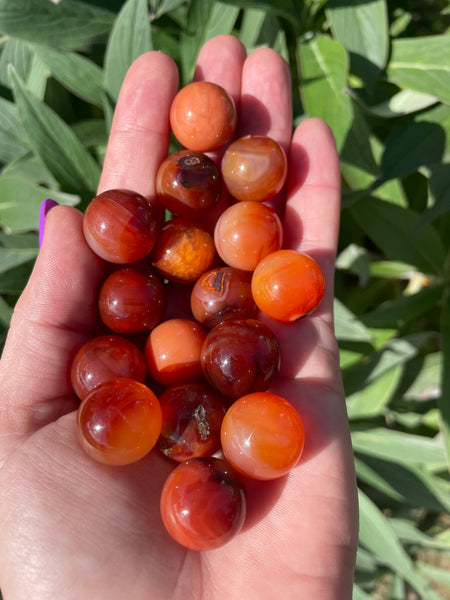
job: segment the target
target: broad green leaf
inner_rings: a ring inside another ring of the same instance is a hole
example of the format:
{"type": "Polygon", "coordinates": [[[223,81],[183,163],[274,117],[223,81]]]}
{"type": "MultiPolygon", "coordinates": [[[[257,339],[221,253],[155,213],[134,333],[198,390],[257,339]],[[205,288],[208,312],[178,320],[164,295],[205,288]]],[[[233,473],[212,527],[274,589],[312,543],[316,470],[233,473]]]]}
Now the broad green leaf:
{"type": "MultiPolygon", "coordinates": [[[[415,118],[415,123],[429,123],[436,124],[440,127],[445,138],[444,143],[444,147],[443,162],[450,163],[450,106],[440,104],[435,107],[431,107],[430,109],[418,114],[415,118]]],[[[429,164],[433,164],[431,160],[429,164]]]]}
{"type": "Polygon", "coordinates": [[[418,122],[410,119],[393,128],[387,138],[384,152],[381,163],[383,178],[388,179],[405,176],[416,171],[419,167],[440,162],[444,156],[446,141],[446,134],[441,124],[422,121],[418,122]]]}
{"type": "Polygon", "coordinates": [[[90,119],[78,122],[71,127],[73,131],[84,147],[88,148],[98,146],[106,145],[108,140],[108,136],[104,120],[102,119],[90,119]]]}
{"type": "Polygon", "coordinates": [[[373,598],[370,595],[365,593],[362,588],[357,585],[355,582],[353,585],[353,589],[352,600],[370,600],[373,598]]]}
{"type": "Polygon", "coordinates": [[[108,40],[105,61],[104,83],[107,90],[113,100],[117,100],[122,83],[127,71],[135,59],[142,54],[152,50],[151,34],[148,9],[146,0],[127,0],[123,6],[115,22],[108,40]]]}
{"type": "Polygon", "coordinates": [[[192,79],[194,72],[196,59],[201,48],[207,40],[217,35],[231,33],[239,12],[236,7],[220,2],[212,0],[198,0],[198,1],[190,3],[187,18],[186,26],[181,37],[181,45],[182,83],[186,84],[192,79]]]}
{"type": "Polygon", "coordinates": [[[347,91],[348,57],[343,45],[327,36],[318,36],[308,42],[299,44],[298,49],[301,71],[300,94],[305,111],[309,117],[318,117],[326,121],[333,131],[341,158],[343,175],[349,187],[359,189],[367,188],[378,174],[378,168],[375,162],[369,141],[370,132],[366,122],[358,106],[354,105],[347,91]]]}
{"type": "Polygon", "coordinates": [[[249,8],[243,12],[242,21],[239,33],[239,38],[246,48],[251,48],[256,46],[266,16],[266,12],[260,9],[255,9],[249,8]]]}
{"type": "Polygon", "coordinates": [[[360,483],[364,483],[366,485],[397,502],[404,502],[405,499],[400,492],[381,476],[377,468],[378,465],[376,460],[371,460],[371,462],[376,464],[369,464],[366,456],[363,461],[360,457],[355,455],[354,460],[356,475],[360,483]]]}
{"type": "Polygon", "coordinates": [[[387,371],[360,390],[352,394],[347,396],[347,407],[348,415],[350,420],[364,418],[369,418],[379,416],[383,414],[387,405],[389,404],[400,382],[403,372],[403,366],[399,365],[394,368],[387,371]]]}
{"type": "Polygon", "coordinates": [[[66,0],[57,3],[46,0],[0,0],[0,30],[2,34],[28,41],[46,44],[69,49],[82,49],[92,42],[108,32],[114,19],[114,14],[107,11],[76,0],[66,0]]]}
{"type": "Polygon", "coordinates": [[[31,94],[13,68],[11,74],[14,92],[22,125],[28,136],[30,144],[61,185],[69,191],[84,189],[92,193],[96,190],[100,174],[100,168],[89,153],[85,150],[73,132],[55,112],[31,94]]]}
{"type": "Polygon", "coordinates": [[[342,250],[342,251],[337,258],[336,263],[336,268],[346,270],[357,275],[359,279],[359,283],[362,287],[366,285],[370,276],[370,260],[369,255],[366,249],[353,243],[342,250]]]}
{"type": "Polygon", "coordinates": [[[386,301],[373,311],[367,313],[360,318],[367,327],[394,327],[399,326],[406,321],[410,321],[416,319],[430,311],[435,310],[441,300],[443,287],[440,285],[433,285],[423,288],[413,295],[401,296],[393,300],[386,301]]]}
{"type": "Polygon", "coordinates": [[[52,190],[54,189],[58,189],[58,184],[56,180],[45,166],[40,158],[30,150],[30,151],[11,162],[2,170],[2,175],[22,179],[26,179],[32,182],[46,187],[52,190]]]}
{"type": "Polygon", "coordinates": [[[34,260],[32,260],[27,263],[24,263],[14,268],[4,272],[0,272],[0,294],[11,294],[16,295],[21,293],[29,279],[34,264],[34,260]]]}
{"type": "Polygon", "coordinates": [[[429,175],[429,189],[431,204],[420,216],[418,220],[418,228],[430,223],[450,210],[450,164],[437,164],[428,167],[429,175]]]}
{"type": "Polygon", "coordinates": [[[7,87],[11,87],[11,81],[9,75],[9,69],[10,65],[14,66],[18,74],[24,81],[30,91],[37,97],[42,100],[46,89],[47,80],[50,74],[50,71],[33,51],[31,47],[27,42],[14,38],[8,40],[2,53],[0,59],[0,82],[7,87]]]}
{"type": "Polygon", "coordinates": [[[368,88],[372,89],[381,71],[385,67],[388,55],[389,45],[388,18],[385,0],[373,0],[372,2],[362,3],[357,0],[331,0],[327,4],[327,16],[335,38],[350,52],[352,70],[366,82],[368,88]]]}
{"type": "Polygon", "coordinates": [[[267,11],[268,13],[272,13],[284,18],[291,22],[292,25],[298,27],[299,21],[299,13],[298,2],[294,0],[222,0],[222,3],[227,4],[235,5],[242,9],[255,8],[267,11]]]}
{"type": "Polygon", "coordinates": [[[364,358],[357,364],[343,372],[343,377],[346,395],[349,396],[362,390],[387,372],[399,366],[404,365],[418,354],[419,350],[429,341],[430,337],[426,332],[406,337],[388,340],[381,349],[377,350],[368,356],[364,358]]]}
{"type": "Polygon", "coordinates": [[[441,386],[442,392],[438,400],[438,407],[440,411],[441,423],[441,429],[444,443],[446,450],[447,462],[447,466],[450,472],[450,404],[449,400],[450,396],[450,289],[448,283],[447,285],[442,304],[441,311],[440,326],[442,341],[442,371],[441,386]]]}
{"type": "Polygon", "coordinates": [[[417,527],[414,522],[403,518],[390,518],[390,524],[401,541],[405,543],[423,546],[432,548],[445,549],[450,550],[450,543],[441,541],[439,539],[426,534],[417,527]]]}
{"type": "Polygon", "coordinates": [[[433,95],[426,93],[418,92],[411,90],[401,90],[395,94],[388,100],[379,104],[370,107],[365,104],[364,109],[372,115],[383,118],[394,118],[420,111],[437,103],[438,99],[433,95]]]}
{"type": "MultiPolygon", "coordinates": [[[[13,309],[0,295],[0,322],[3,326],[8,327],[10,327],[9,326],[13,311],[13,309]]],[[[1,344],[2,343],[0,339],[0,346],[1,344]]]]}
{"type": "Polygon", "coordinates": [[[407,400],[424,401],[431,399],[435,399],[441,397],[442,356],[442,352],[434,352],[426,355],[422,366],[411,384],[402,396],[407,400]]]}
{"type": "Polygon", "coordinates": [[[380,427],[369,427],[352,424],[352,441],[355,452],[378,458],[406,466],[423,465],[435,466],[434,465],[444,466],[446,460],[443,441],[437,435],[434,439],[380,427]]]}
{"type": "MultiPolygon", "coordinates": [[[[417,567],[420,573],[422,573],[427,579],[431,579],[436,583],[440,585],[440,590],[443,586],[446,588],[446,592],[441,591],[441,593],[447,594],[447,598],[450,591],[450,572],[448,568],[442,568],[428,564],[427,562],[417,561],[417,567]]],[[[442,599],[445,600],[445,596],[441,596],[442,599]]],[[[442,557],[445,561],[446,556],[442,557]]]]}
{"type": "Polygon", "coordinates": [[[335,330],[336,336],[338,340],[347,340],[363,342],[372,342],[372,337],[369,330],[358,319],[339,299],[335,298],[334,303],[334,310],[335,330]]]}
{"type": "Polygon", "coordinates": [[[358,491],[360,515],[360,543],[375,554],[380,562],[392,569],[408,582],[421,594],[429,600],[441,600],[424,579],[416,571],[412,562],[386,518],[365,493],[358,491]]]}
{"type": "Polygon", "coordinates": [[[100,107],[102,106],[103,93],[102,82],[102,70],[94,63],[81,55],[71,52],[53,49],[52,47],[33,43],[32,48],[41,61],[46,64],[54,78],[75,95],[91,103],[100,107]]]}
{"type": "Polygon", "coordinates": [[[450,103],[450,64],[448,58],[450,54],[450,35],[432,35],[423,37],[407,38],[401,38],[393,40],[391,57],[387,69],[388,79],[402,88],[410,89],[432,95],[445,103],[450,103]]]}
{"type": "Polygon", "coordinates": [[[0,97],[0,163],[8,163],[18,157],[26,153],[30,148],[19,119],[16,106],[5,99],[0,97]]]}
{"type": "Polygon", "coordinates": [[[64,194],[58,191],[52,190],[35,185],[27,180],[2,175],[0,178],[0,224],[6,230],[12,232],[17,232],[37,229],[39,220],[39,212],[41,204],[46,198],[51,197],[62,204],[76,205],[79,201],[79,197],[74,195],[64,194]]]}
{"type": "Polygon", "coordinates": [[[418,231],[417,226],[418,214],[412,211],[373,197],[367,197],[357,202],[349,209],[356,220],[367,234],[385,254],[388,260],[401,261],[414,266],[424,273],[442,273],[445,254],[440,238],[431,225],[422,228],[418,231]]]}
{"type": "Polygon", "coordinates": [[[37,249],[25,249],[21,248],[17,249],[5,248],[0,247],[0,272],[4,272],[17,266],[30,261],[36,258],[38,251],[37,249]]]}
{"type": "Polygon", "coordinates": [[[370,264],[370,277],[379,277],[391,279],[408,280],[417,275],[417,270],[411,265],[398,261],[372,261],[370,264]]]}
{"type": "Polygon", "coordinates": [[[157,0],[151,2],[152,7],[154,14],[155,19],[160,18],[164,14],[173,10],[177,8],[184,3],[185,0],[157,0]]]}

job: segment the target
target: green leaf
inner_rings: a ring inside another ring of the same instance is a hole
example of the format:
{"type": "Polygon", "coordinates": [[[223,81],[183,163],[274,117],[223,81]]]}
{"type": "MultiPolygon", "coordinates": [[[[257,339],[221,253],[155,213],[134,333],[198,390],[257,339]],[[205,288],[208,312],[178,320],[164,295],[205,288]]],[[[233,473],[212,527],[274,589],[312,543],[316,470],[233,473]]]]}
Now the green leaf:
{"type": "Polygon", "coordinates": [[[225,3],[212,0],[198,0],[189,4],[186,26],[181,37],[181,49],[182,83],[186,84],[192,79],[194,72],[196,59],[201,48],[207,40],[217,35],[230,33],[238,16],[239,11],[236,7],[226,5],[225,3]]]}
{"type": "Polygon", "coordinates": [[[84,189],[92,193],[96,190],[100,174],[100,168],[89,153],[85,150],[75,135],[59,116],[47,106],[31,94],[13,68],[11,68],[11,75],[13,87],[20,118],[24,129],[27,133],[31,145],[54,176],[68,191],[84,189]]]}
{"type": "Polygon", "coordinates": [[[115,22],[110,35],[106,51],[104,81],[106,88],[113,100],[117,100],[123,80],[132,62],[142,54],[152,50],[151,34],[148,9],[146,0],[126,0],[115,22]]]}
{"type": "Polygon", "coordinates": [[[437,436],[433,439],[420,435],[416,435],[380,427],[369,428],[365,425],[352,424],[352,441],[355,452],[382,459],[387,461],[401,464],[405,466],[419,465],[438,466],[443,467],[446,463],[443,440],[437,436]]]}
{"type": "Polygon", "coordinates": [[[424,287],[414,294],[400,297],[385,302],[374,310],[365,314],[361,318],[365,325],[369,327],[399,327],[407,321],[411,321],[418,318],[430,311],[433,311],[439,303],[442,295],[443,289],[441,285],[433,285],[428,287],[424,287]]]}
{"type": "Polygon", "coordinates": [[[420,111],[437,103],[438,99],[434,96],[427,93],[418,92],[410,90],[402,90],[392,96],[386,101],[373,106],[364,105],[364,110],[375,116],[383,118],[394,118],[420,111]]]}
{"type": "Polygon", "coordinates": [[[18,115],[17,109],[15,105],[5,99],[0,97],[0,163],[7,163],[24,154],[29,150],[29,146],[25,137],[18,115]]]}
{"type": "Polygon", "coordinates": [[[0,272],[4,272],[10,269],[27,262],[36,258],[38,251],[37,249],[22,249],[24,248],[16,249],[4,248],[0,247],[0,272]]]}
{"type": "Polygon", "coordinates": [[[385,150],[381,162],[383,179],[389,179],[405,176],[416,171],[420,166],[438,163],[443,159],[446,142],[446,133],[440,124],[420,121],[407,120],[391,130],[386,140],[385,150]]]}
{"type": "Polygon", "coordinates": [[[36,0],[0,0],[0,30],[2,34],[32,42],[36,42],[69,49],[82,49],[92,42],[108,32],[114,20],[114,14],[92,6],[86,3],[73,0],[66,0],[56,3],[50,1],[36,0]]]}
{"type": "Polygon", "coordinates": [[[53,49],[52,47],[36,44],[32,45],[33,50],[41,60],[50,70],[54,78],[75,95],[95,105],[101,107],[103,98],[102,76],[102,71],[96,64],[76,53],[53,49]]]}
{"type": "Polygon", "coordinates": [[[419,228],[430,223],[450,210],[450,164],[438,164],[428,167],[429,175],[429,189],[431,204],[419,217],[417,225],[419,228]]]}
{"type": "Polygon", "coordinates": [[[62,193],[58,191],[37,186],[27,180],[3,175],[0,178],[0,223],[5,230],[12,232],[17,232],[37,229],[39,221],[39,212],[41,204],[46,198],[51,197],[62,204],[76,205],[79,201],[79,197],[62,193]]]}
{"type": "Polygon", "coordinates": [[[361,587],[359,587],[355,582],[353,585],[353,589],[352,600],[371,600],[373,597],[365,593],[361,587]]]}
{"type": "Polygon", "coordinates": [[[7,40],[0,59],[0,80],[3,85],[10,87],[11,83],[9,75],[9,68],[12,64],[19,75],[24,81],[31,92],[41,100],[44,96],[48,77],[50,73],[48,69],[33,51],[31,46],[26,42],[15,38],[7,40]]]}
{"type": "Polygon", "coordinates": [[[385,0],[376,0],[366,3],[362,3],[357,0],[330,0],[327,5],[327,14],[334,36],[350,53],[351,58],[352,70],[365,81],[369,89],[373,88],[376,80],[386,64],[389,47],[389,38],[387,8],[385,0]]]}
{"type": "Polygon", "coordinates": [[[422,37],[393,39],[391,56],[387,70],[388,79],[401,87],[433,95],[446,104],[450,103],[450,66],[448,58],[450,54],[450,35],[432,35],[422,37]]]}
{"type": "Polygon", "coordinates": [[[446,450],[447,462],[447,467],[450,472],[450,403],[448,400],[450,396],[450,286],[447,285],[444,296],[442,305],[440,322],[442,342],[442,377],[441,384],[442,392],[438,400],[438,405],[440,412],[440,419],[441,429],[446,450]]]}
{"type": "Polygon", "coordinates": [[[222,0],[222,4],[228,4],[235,5],[242,9],[255,8],[260,9],[284,18],[291,22],[294,26],[298,27],[299,17],[299,10],[297,0],[227,0],[222,0]]]}
{"type": "Polygon", "coordinates": [[[369,143],[370,133],[366,122],[358,106],[354,105],[347,91],[348,56],[343,46],[328,36],[318,36],[308,42],[299,44],[298,49],[301,71],[300,94],[306,114],[310,117],[317,117],[326,121],[333,131],[342,163],[343,174],[350,187],[359,189],[368,187],[379,172],[369,143]]]}
{"type": "Polygon", "coordinates": [[[349,396],[362,390],[383,375],[398,366],[404,365],[418,354],[419,350],[429,341],[430,337],[425,331],[418,334],[388,340],[381,349],[377,350],[369,355],[353,366],[343,371],[343,377],[346,395],[349,396]]]}
{"type": "Polygon", "coordinates": [[[436,231],[430,225],[417,230],[418,215],[414,212],[374,197],[367,197],[351,205],[350,212],[365,232],[385,254],[388,260],[401,261],[414,266],[424,273],[442,273],[445,253],[440,239],[436,231]]]}
{"type": "Polygon", "coordinates": [[[169,12],[177,8],[184,3],[185,0],[157,0],[152,2],[151,3],[153,8],[155,20],[159,18],[164,14],[169,12]]]}
{"type": "Polygon", "coordinates": [[[438,398],[441,396],[442,357],[442,352],[435,352],[426,355],[423,360],[423,364],[413,381],[403,395],[406,400],[421,401],[438,398]]]}
{"type": "Polygon", "coordinates": [[[348,415],[350,420],[375,417],[383,414],[385,408],[389,403],[393,396],[400,382],[403,372],[403,366],[399,365],[387,371],[366,386],[361,390],[347,396],[347,407],[348,415]]]}
{"type": "Polygon", "coordinates": [[[424,579],[416,571],[410,558],[404,549],[389,522],[373,502],[360,489],[358,493],[360,514],[360,543],[374,553],[380,562],[392,569],[415,588],[421,594],[429,600],[441,600],[424,579]]]}
{"type": "Polygon", "coordinates": [[[370,343],[372,340],[372,336],[369,330],[365,326],[342,302],[335,298],[334,305],[335,333],[338,340],[366,342],[370,343]]]}

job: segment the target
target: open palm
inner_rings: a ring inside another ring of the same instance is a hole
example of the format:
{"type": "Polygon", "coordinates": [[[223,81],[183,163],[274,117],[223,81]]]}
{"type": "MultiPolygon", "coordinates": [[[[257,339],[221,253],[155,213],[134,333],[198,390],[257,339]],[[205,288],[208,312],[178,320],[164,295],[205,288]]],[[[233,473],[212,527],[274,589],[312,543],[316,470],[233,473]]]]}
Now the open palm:
{"type": "MultiPolygon", "coordinates": [[[[136,464],[118,469],[95,463],[81,451],[75,432],[76,401],[70,387],[67,368],[76,349],[91,336],[96,318],[96,297],[104,266],[92,253],[82,237],[82,213],[70,207],[55,207],[48,215],[44,242],[29,282],[16,307],[0,366],[0,586],[5,599],[120,600],[205,600],[350,599],[357,537],[357,510],[351,449],[332,316],[333,278],[339,218],[339,167],[332,135],[321,120],[305,120],[292,135],[292,114],[289,72],[283,60],[272,49],[261,49],[248,56],[236,38],[221,36],[209,41],[200,52],[195,77],[220,83],[235,98],[240,112],[239,134],[264,133],[276,139],[289,153],[290,171],[286,204],[277,200],[277,209],[284,214],[285,246],[306,251],[316,258],[325,274],[328,291],[317,313],[290,326],[271,323],[281,345],[283,369],[272,389],[296,405],[306,426],[307,440],[302,461],[287,477],[271,482],[249,482],[247,488],[248,515],[243,532],[225,546],[209,552],[188,551],[173,542],[164,529],[159,514],[159,493],[171,466],[156,450],[136,464]]],[[[128,73],[117,106],[99,190],[124,187],[152,197],[156,170],[167,154],[170,134],[168,120],[169,105],[178,87],[178,74],[172,59],[156,51],[139,57],[128,73]]]]}

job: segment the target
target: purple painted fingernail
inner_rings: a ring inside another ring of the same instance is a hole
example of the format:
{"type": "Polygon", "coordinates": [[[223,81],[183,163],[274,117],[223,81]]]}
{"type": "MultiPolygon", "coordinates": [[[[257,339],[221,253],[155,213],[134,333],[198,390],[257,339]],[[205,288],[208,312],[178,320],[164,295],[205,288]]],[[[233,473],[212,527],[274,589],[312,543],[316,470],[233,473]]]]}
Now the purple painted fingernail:
{"type": "Polygon", "coordinates": [[[44,233],[46,216],[50,209],[59,204],[54,199],[46,199],[42,204],[40,209],[39,222],[39,247],[41,247],[44,233]]]}

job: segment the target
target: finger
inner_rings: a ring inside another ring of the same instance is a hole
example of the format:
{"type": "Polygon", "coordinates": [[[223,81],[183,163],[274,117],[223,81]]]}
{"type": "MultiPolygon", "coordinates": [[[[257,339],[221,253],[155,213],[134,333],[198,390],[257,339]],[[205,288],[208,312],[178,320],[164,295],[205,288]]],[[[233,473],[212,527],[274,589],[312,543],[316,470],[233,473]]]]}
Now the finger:
{"type": "Polygon", "coordinates": [[[332,132],[324,122],[318,119],[308,119],[301,123],[294,133],[289,155],[289,164],[288,197],[285,212],[284,229],[286,246],[311,254],[319,263],[324,273],[326,285],[326,293],[322,304],[325,309],[332,309],[334,269],[339,230],[340,212],[340,173],[338,156],[332,132]]]}
{"type": "Polygon", "coordinates": [[[197,59],[194,77],[194,81],[208,81],[218,84],[228,92],[235,102],[238,110],[240,101],[241,89],[241,78],[243,65],[246,57],[246,50],[240,41],[232,35],[219,35],[206,42],[200,51],[197,59]]]}
{"type": "Polygon", "coordinates": [[[171,102],[178,88],[178,73],[174,61],[164,53],[153,51],[140,56],[129,69],[123,83],[115,111],[102,174],[99,186],[99,192],[115,188],[128,188],[150,198],[155,195],[155,177],[157,169],[167,155],[170,139],[169,111],[171,102]]]}
{"type": "Polygon", "coordinates": [[[103,269],[103,263],[90,249],[85,241],[82,230],[82,214],[76,209],[64,205],[51,209],[47,216],[43,244],[28,283],[16,305],[0,366],[0,388],[2,392],[2,400],[0,404],[0,426],[2,433],[14,432],[18,436],[28,434],[75,407],[76,403],[70,384],[68,369],[68,359],[92,333],[96,322],[97,310],[96,296],[103,269]]]}
{"type": "MultiPolygon", "coordinates": [[[[292,134],[292,101],[290,71],[286,61],[276,52],[269,48],[262,48],[253,52],[244,63],[241,88],[241,106],[239,135],[260,134],[268,136],[277,141],[287,154],[292,134]]],[[[268,203],[277,211],[280,217],[283,213],[284,201],[284,194],[280,194],[268,203]]]]}

